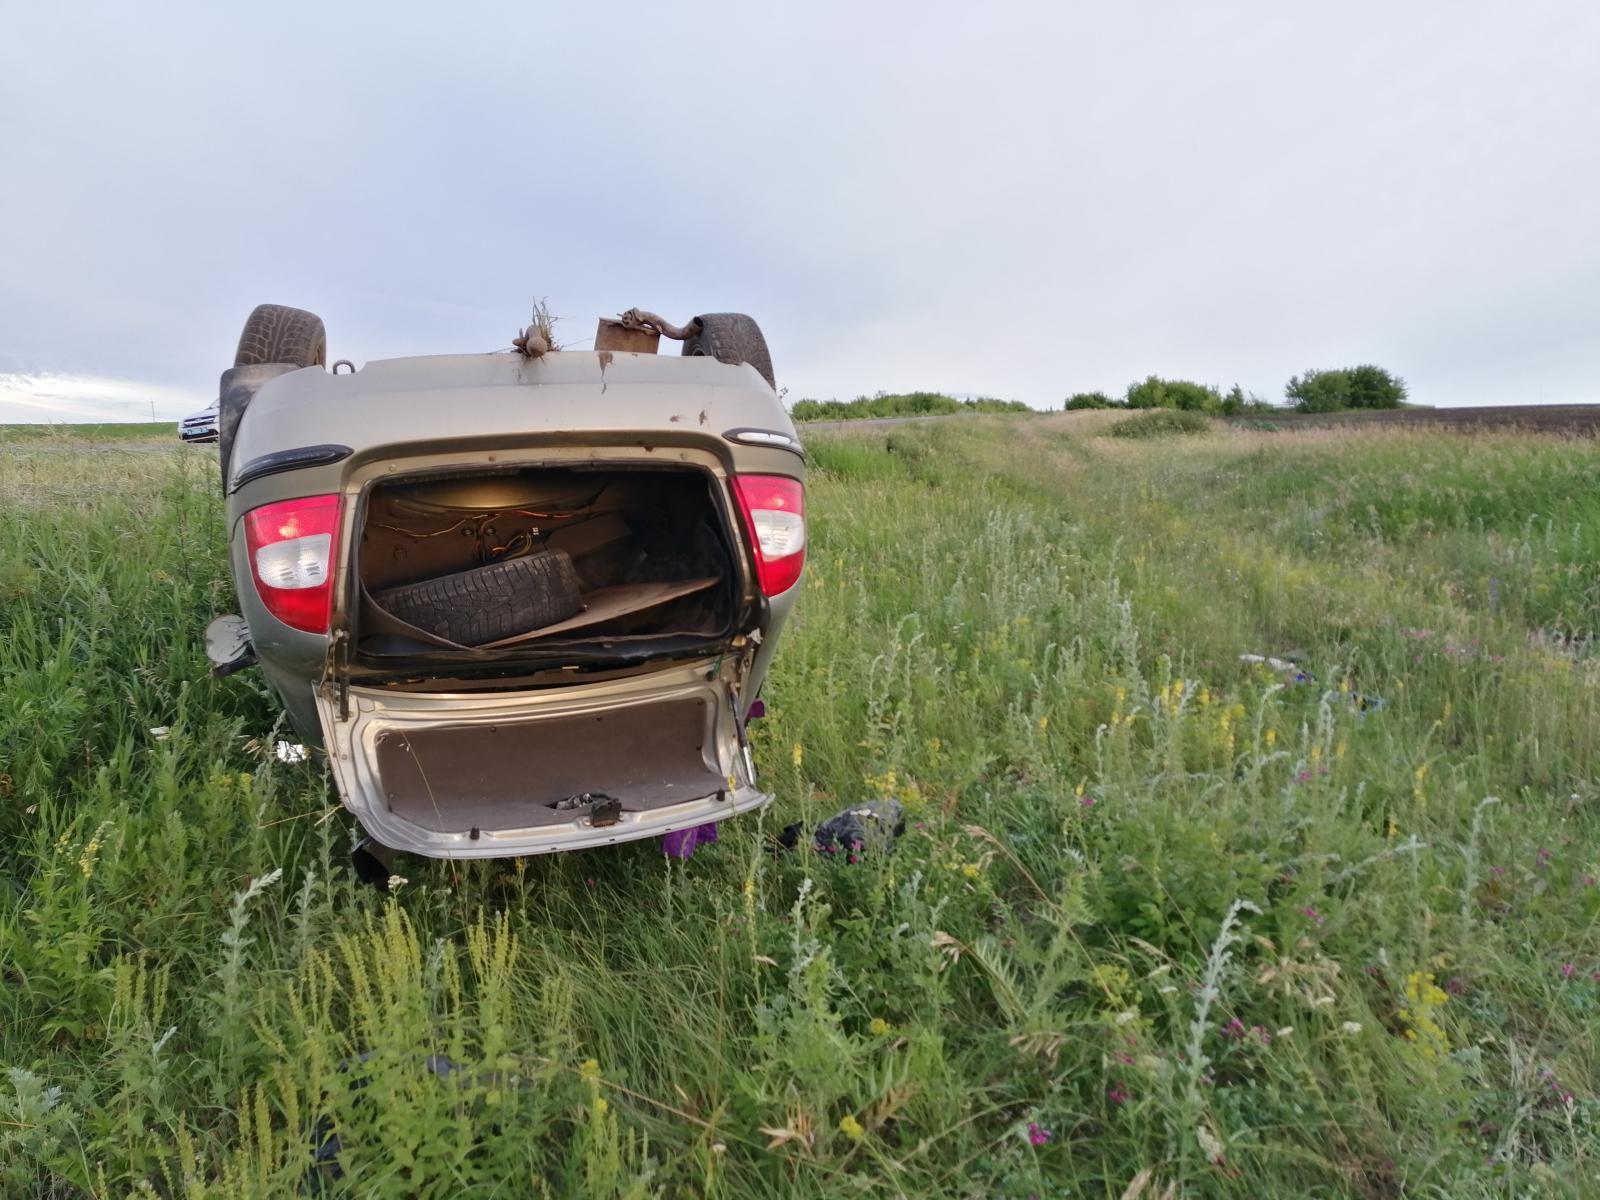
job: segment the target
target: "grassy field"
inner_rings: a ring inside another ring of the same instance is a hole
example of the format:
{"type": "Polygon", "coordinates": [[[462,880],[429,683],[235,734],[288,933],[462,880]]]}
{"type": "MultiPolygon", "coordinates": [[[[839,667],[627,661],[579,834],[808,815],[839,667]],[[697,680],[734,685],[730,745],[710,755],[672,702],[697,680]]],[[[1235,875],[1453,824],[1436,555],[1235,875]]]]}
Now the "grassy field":
{"type": "Polygon", "coordinates": [[[210,680],[197,634],[210,614],[231,609],[210,450],[41,441],[0,448],[0,1067],[0,1196],[167,1196],[1576,1197],[1600,1192],[1600,451],[1592,440],[1400,430],[1247,431],[1140,440],[1102,437],[1110,413],[815,435],[808,590],[772,677],[756,750],[775,805],[680,865],[646,845],[497,865],[408,862],[392,898],[359,887],[345,864],[351,831],[318,764],[273,761],[275,708],[251,675],[210,680]],[[766,849],[763,834],[864,798],[894,795],[911,813],[897,850],[858,862],[766,849]],[[313,1148],[337,1131],[342,1180],[312,1169],[313,1148]],[[441,1080],[432,1053],[462,1068],[441,1080]]]}

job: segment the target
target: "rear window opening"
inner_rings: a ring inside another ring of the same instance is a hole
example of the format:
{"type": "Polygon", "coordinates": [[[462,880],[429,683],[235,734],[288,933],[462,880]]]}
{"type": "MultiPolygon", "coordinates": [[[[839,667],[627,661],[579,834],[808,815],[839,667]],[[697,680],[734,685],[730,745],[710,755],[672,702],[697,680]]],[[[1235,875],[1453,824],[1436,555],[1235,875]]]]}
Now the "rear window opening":
{"type": "Polygon", "coordinates": [[[555,467],[403,479],[379,483],[367,494],[355,556],[360,592],[353,625],[358,657],[370,665],[559,656],[579,662],[586,652],[647,656],[717,643],[733,634],[743,588],[716,479],[698,468],[555,467]]]}

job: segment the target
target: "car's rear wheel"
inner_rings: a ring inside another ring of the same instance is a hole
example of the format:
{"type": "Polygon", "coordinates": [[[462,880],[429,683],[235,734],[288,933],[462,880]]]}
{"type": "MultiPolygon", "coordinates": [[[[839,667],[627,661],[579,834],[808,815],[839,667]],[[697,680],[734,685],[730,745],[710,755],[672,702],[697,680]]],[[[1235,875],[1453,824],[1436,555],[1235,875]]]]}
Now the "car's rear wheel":
{"type": "Polygon", "coordinates": [[[324,324],[320,317],[308,311],[278,304],[257,305],[248,318],[240,336],[234,366],[287,363],[298,367],[325,366],[327,359],[327,338],[324,324]]]}
{"type": "Polygon", "coordinates": [[[575,615],[582,609],[578,578],[569,555],[561,551],[546,551],[378,592],[372,599],[386,612],[436,636],[466,646],[478,646],[551,625],[575,615]]]}
{"type": "Polygon", "coordinates": [[[712,313],[697,316],[692,324],[696,330],[684,339],[682,350],[684,356],[706,355],[729,364],[749,363],[776,390],[775,376],[769,350],[762,331],[754,319],[743,313],[712,313]]]}
{"type": "MultiPolygon", "coordinates": [[[[239,340],[234,363],[234,368],[278,364],[300,368],[326,365],[327,339],[323,319],[308,311],[278,304],[257,305],[248,317],[239,340]]],[[[225,374],[218,407],[217,438],[224,490],[229,485],[232,444],[239,421],[254,392],[251,388],[231,389],[227,386],[229,376],[225,374]]]]}

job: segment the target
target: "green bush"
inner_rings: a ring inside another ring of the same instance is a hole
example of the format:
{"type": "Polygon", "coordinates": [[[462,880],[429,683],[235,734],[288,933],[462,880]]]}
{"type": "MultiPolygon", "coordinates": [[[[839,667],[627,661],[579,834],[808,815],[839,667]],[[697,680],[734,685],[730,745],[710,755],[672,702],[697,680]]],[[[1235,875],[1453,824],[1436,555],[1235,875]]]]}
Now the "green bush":
{"type": "Polygon", "coordinates": [[[920,392],[893,394],[881,392],[871,397],[862,396],[850,401],[801,399],[790,407],[791,418],[797,422],[883,418],[907,416],[946,415],[967,412],[991,413],[1000,412],[1027,412],[1032,410],[1026,403],[991,398],[957,399],[940,393],[920,392]]]}
{"type": "Polygon", "coordinates": [[[1403,379],[1376,365],[1364,364],[1348,370],[1351,395],[1351,407],[1361,409],[1395,409],[1403,406],[1407,396],[1407,389],[1403,379]]]}
{"type": "Polygon", "coordinates": [[[1126,394],[1126,406],[1132,409],[1173,409],[1194,412],[1217,413],[1223,410],[1223,398],[1215,388],[1185,380],[1165,380],[1152,374],[1143,381],[1130,384],[1126,394]]]}
{"type": "Polygon", "coordinates": [[[1064,406],[1065,411],[1095,410],[1122,406],[1102,391],[1076,393],[1067,399],[1064,406]]]}
{"type": "Polygon", "coordinates": [[[1301,376],[1292,376],[1285,388],[1287,397],[1298,411],[1313,413],[1337,412],[1352,409],[1375,410],[1403,407],[1407,392],[1404,381],[1381,367],[1365,364],[1354,368],[1326,370],[1308,370],[1301,376]]]}
{"type": "Polygon", "coordinates": [[[1157,409],[1140,413],[1117,422],[1108,431],[1110,436],[1128,438],[1143,438],[1206,432],[1212,424],[1206,416],[1198,412],[1166,409],[1157,409]]]}

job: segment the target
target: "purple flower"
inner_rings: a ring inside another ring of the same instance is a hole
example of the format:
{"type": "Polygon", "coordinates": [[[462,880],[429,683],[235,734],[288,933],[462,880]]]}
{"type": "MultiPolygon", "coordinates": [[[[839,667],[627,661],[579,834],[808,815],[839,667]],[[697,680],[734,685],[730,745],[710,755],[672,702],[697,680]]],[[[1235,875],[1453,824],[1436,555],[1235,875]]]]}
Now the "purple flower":
{"type": "Polygon", "coordinates": [[[1247,1034],[1247,1028],[1239,1018],[1235,1017],[1229,1020],[1221,1029],[1222,1036],[1231,1039],[1241,1039],[1247,1034]]]}
{"type": "Polygon", "coordinates": [[[1312,781],[1313,775],[1310,770],[1303,770],[1296,775],[1295,780],[1296,783],[1306,783],[1312,781]]]}
{"type": "Polygon", "coordinates": [[[1036,1147],[1046,1145],[1052,1138],[1052,1132],[1035,1122],[1030,1122],[1028,1126],[1028,1134],[1030,1143],[1036,1147]]]}
{"type": "Polygon", "coordinates": [[[1115,1106],[1122,1106],[1128,1102],[1130,1095],[1119,1081],[1107,1091],[1107,1097],[1115,1106]]]}
{"type": "Polygon", "coordinates": [[[1560,974],[1563,980],[1572,979],[1576,969],[1574,963],[1568,962],[1560,965],[1560,974]]]}
{"type": "Polygon", "coordinates": [[[1080,803],[1082,807],[1087,808],[1093,807],[1097,802],[1095,797],[1089,795],[1085,795],[1080,798],[1080,803]]]}
{"type": "Polygon", "coordinates": [[[1545,847],[1540,847],[1536,855],[1537,862],[1542,866],[1548,864],[1551,860],[1553,856],[1553,852],[1549,849],[1545,847]]]}
{"type": "Polygon", "coordinates": [[[1301,909],[1299,913],[1317,925],[1323,924],[1325,919],[1316,908],[1308,906],[1301,909]]]}

